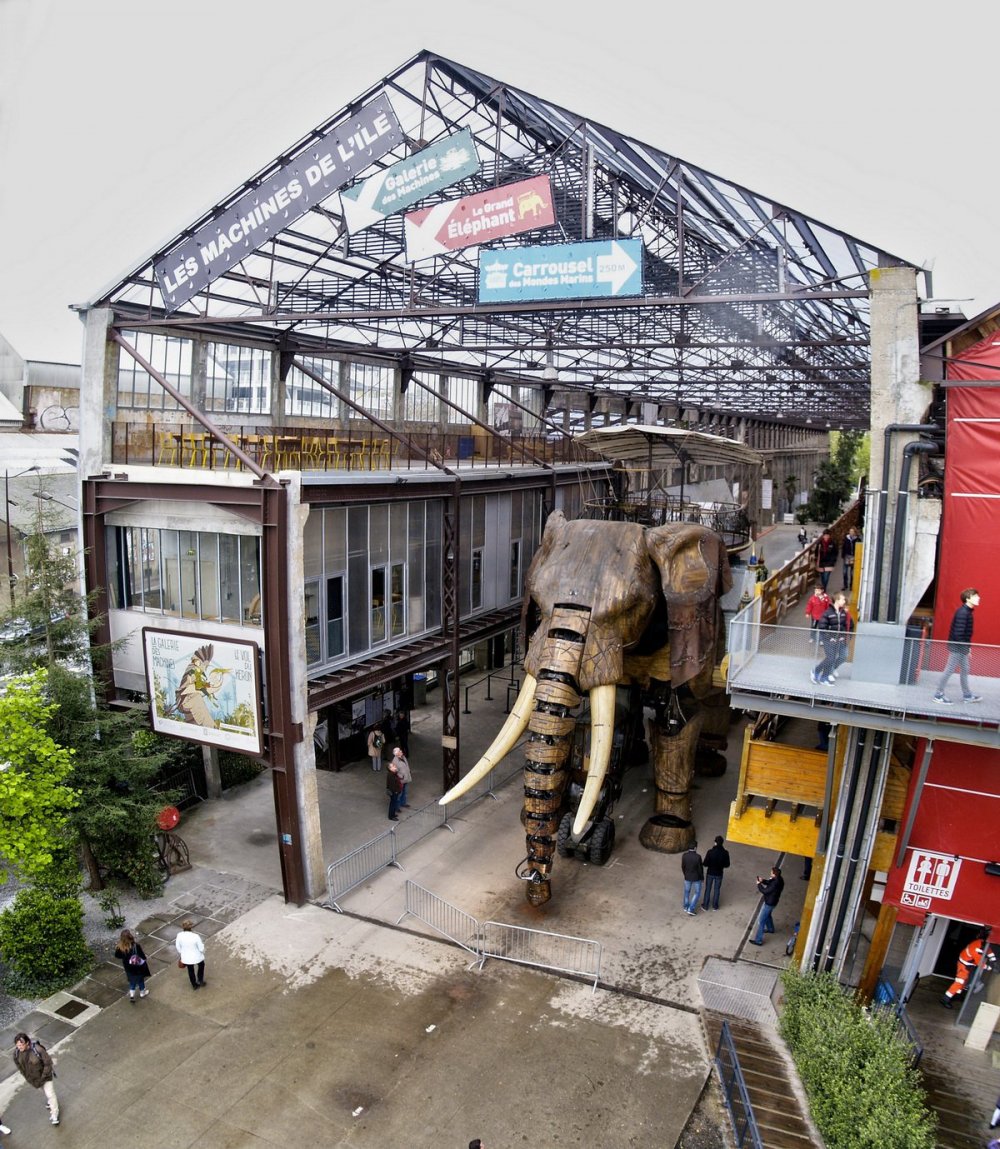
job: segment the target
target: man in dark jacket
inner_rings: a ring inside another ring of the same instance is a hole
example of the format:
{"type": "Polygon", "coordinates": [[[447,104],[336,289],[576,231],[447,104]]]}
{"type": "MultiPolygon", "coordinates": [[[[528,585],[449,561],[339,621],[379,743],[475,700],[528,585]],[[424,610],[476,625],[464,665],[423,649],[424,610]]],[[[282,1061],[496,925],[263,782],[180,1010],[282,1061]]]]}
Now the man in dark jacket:
{"type": "Polygon", "coordinates": [[[947,646],[949,652],[945,667],[934,695],[934,701],[940,704],[950,705],[951,701],[944,693],[949,679],[957,668],[959,672],[964,703],[973,703],[981,701],[981,696],[973,693],[969,684],[970,648],[973,632],[973,611],[979,605],[980,597],[978,590],[974,588],[969,588],[961,592],[961,604],[954,614],[949,630],[947,646]]]}
{"type": "Polygon", "coordinates": [[[52,1059],[43,1045],[22,1032],[16,1035],[13,1059],[16,1066],[27,1082],[35,1088],[41,1088],[45,1095],[50,1115],[50,1124],[59,1125],[59,1106],[53,1082],[55,1074],[52,1059]]]}
{"type": "Polygon", "coordinates": [[[763,898],[763,902],[757,924],[756,938],[750,939],[750,943],[759,946],[763,944],[764,932],[771,933],[775,932],[772,920],[772,911],[779,901],[784,887],[784,883],[779,866],[773,866],[771,872],[770,877],[765,879],[757,878],[757,887],[763,898]]]}
{"type": "Polygon", "coordinates": [[[701,896],[704,873],[702,860],[696,849],[698,843],[694,841],[691,845],[682,855],[681,860],[684,883],[683,908],[687,914],[694,916],[701,896]]]}
{"type": "Polygon", "coordinates": [[[706,874],[705,890],[702,908],[707,910],[711,901],[713,909],[717,910],[719,906],[719,898],[724,870],[730,866],[730,857],[728,852],[724,847],[724,840],[722,836],[716,836],[714,846],[708,850],[703,861],[706,874]]]}
{"type": "Polygon", "coordinates": [[[846,659],[848,638],[853,626],[853,621],[846,604],[846,597],[842,592],[838,592],[820,620],[819,635],[823,650],[823,658],[811,673],[811,681],[815,684],[831,685],[836,681],[837,669],[846,659]]]}

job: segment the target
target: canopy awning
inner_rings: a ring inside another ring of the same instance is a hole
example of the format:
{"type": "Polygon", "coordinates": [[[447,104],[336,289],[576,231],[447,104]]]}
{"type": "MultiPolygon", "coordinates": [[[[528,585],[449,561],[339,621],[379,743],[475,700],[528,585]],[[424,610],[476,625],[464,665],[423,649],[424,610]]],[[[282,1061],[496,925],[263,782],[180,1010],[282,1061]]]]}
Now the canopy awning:
{"type": "Polygon", "coordinates": [[[742,443],[725,437],[673,427],[630,424],[591,429],[575,437],[581,445],[611,461],[620,460],[633,470],[643,469],[659,471],[687,462],[712,466],[733,463],[763,465],[763,459],[760,453],[742,443]]]}

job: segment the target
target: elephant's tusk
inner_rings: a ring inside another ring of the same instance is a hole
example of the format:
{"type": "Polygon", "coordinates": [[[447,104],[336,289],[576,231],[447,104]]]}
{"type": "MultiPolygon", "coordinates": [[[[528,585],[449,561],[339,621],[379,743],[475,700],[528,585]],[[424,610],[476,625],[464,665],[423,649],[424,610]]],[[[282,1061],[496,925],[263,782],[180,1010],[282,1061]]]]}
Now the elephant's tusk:
{"type": "Polygon", "coordinates": [[[613,742],[616,688],[614,683],[595,687],[590,691],[591,721],[591,742],[588,772],[583,794],[580,800],[572,831],[574,838],[579,838],[591,818],[599,797],[609,765],[613,742]]]}
{"type": "Polygon", "coordinates": [[[522,687],[507,719],[494,741],[468,774],[439,799],[439,804],[444,805],[463,795],[486,776],[507,755],[524,732],[528,725],[534,700],[537,679],[526,673],[522,687]]]}

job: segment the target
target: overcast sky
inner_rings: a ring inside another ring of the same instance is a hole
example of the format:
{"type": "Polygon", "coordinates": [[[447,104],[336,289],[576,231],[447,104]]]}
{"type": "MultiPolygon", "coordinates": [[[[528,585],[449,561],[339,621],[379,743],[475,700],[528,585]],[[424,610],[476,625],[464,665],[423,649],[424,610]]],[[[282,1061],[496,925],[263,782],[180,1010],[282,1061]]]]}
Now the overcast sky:
{"type": "Polygon", "coordinates": [[[0,0],[0,331],[25,358],[80,362],[82,327],[69,305],[87,301],[293,142],[424,47],[638,138],[913,262],[932,266],[934,297],[969,300],[958,305],[970,317],[1000,300],[1000,222],[996,208],[1000,162],[994,130],[997,9],[981,0],[929,5],[922,0],[841,0],[832,6],[785,0],[588,4],[575,0],[406,0],[372,0],[348,5],[327,0],[170,0],[0,0]]]}

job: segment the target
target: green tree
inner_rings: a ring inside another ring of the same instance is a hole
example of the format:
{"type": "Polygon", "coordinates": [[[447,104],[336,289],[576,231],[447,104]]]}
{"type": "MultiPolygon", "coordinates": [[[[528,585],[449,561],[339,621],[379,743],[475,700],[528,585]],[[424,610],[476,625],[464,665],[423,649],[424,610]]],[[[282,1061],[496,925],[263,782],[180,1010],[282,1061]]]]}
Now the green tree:
{"type": "MultiPolygon", "coordinates": [[[[4,760],[0,765],[0,864],[11,865],[21,879],[38,883],[50,882],[66,852],[67,830],[78,796],[71,785],[74,763],[71,751],[59,745],[46,730],[55,706],[44,698],[47,677],[43,669],[31,674],[14,678],[0,699],[0,744],[4,760]]],[[[6,880],[6,870],[0,874],[6,880]]]]}
{"type": "Polygon", "coordinates": [[[75,836],[92,890],[102,889],[104,872],[123,876],[145,895],[157,892],[163,886],[152,843],[156,815],[170,797],[151,789],[159,774],[178,752],[175,744],[147,730],[145,709],[111,709],[99,700],[103,693],[90,672],[92,655],[98,667],[110,663],[109,651],[93,648],[89,638],[98,620],[90,617],[89,604],[78,591],[78,555],[54,542],[50,515],[40,503],[38,519],[26,545],[26,574],[18,590],[17,613],[28,635],[5,650],[8,670],[45,666],[48,698],[53,705],[46,714],[45,728],[55,741],[75,752],[69,782],[81,798],[70,814],[67,830],[75,836]]]}
{"type": "Polygon", "coordinates": [[[808,501],[797,515],[800,522],[814,522],[829,523],[839,517],[842,507],[854,488],[855,457],[864,434],[858,430],[831,433],[831,453],[829,458],[820,464],[814,474],[813,488],[808,501]]]}

